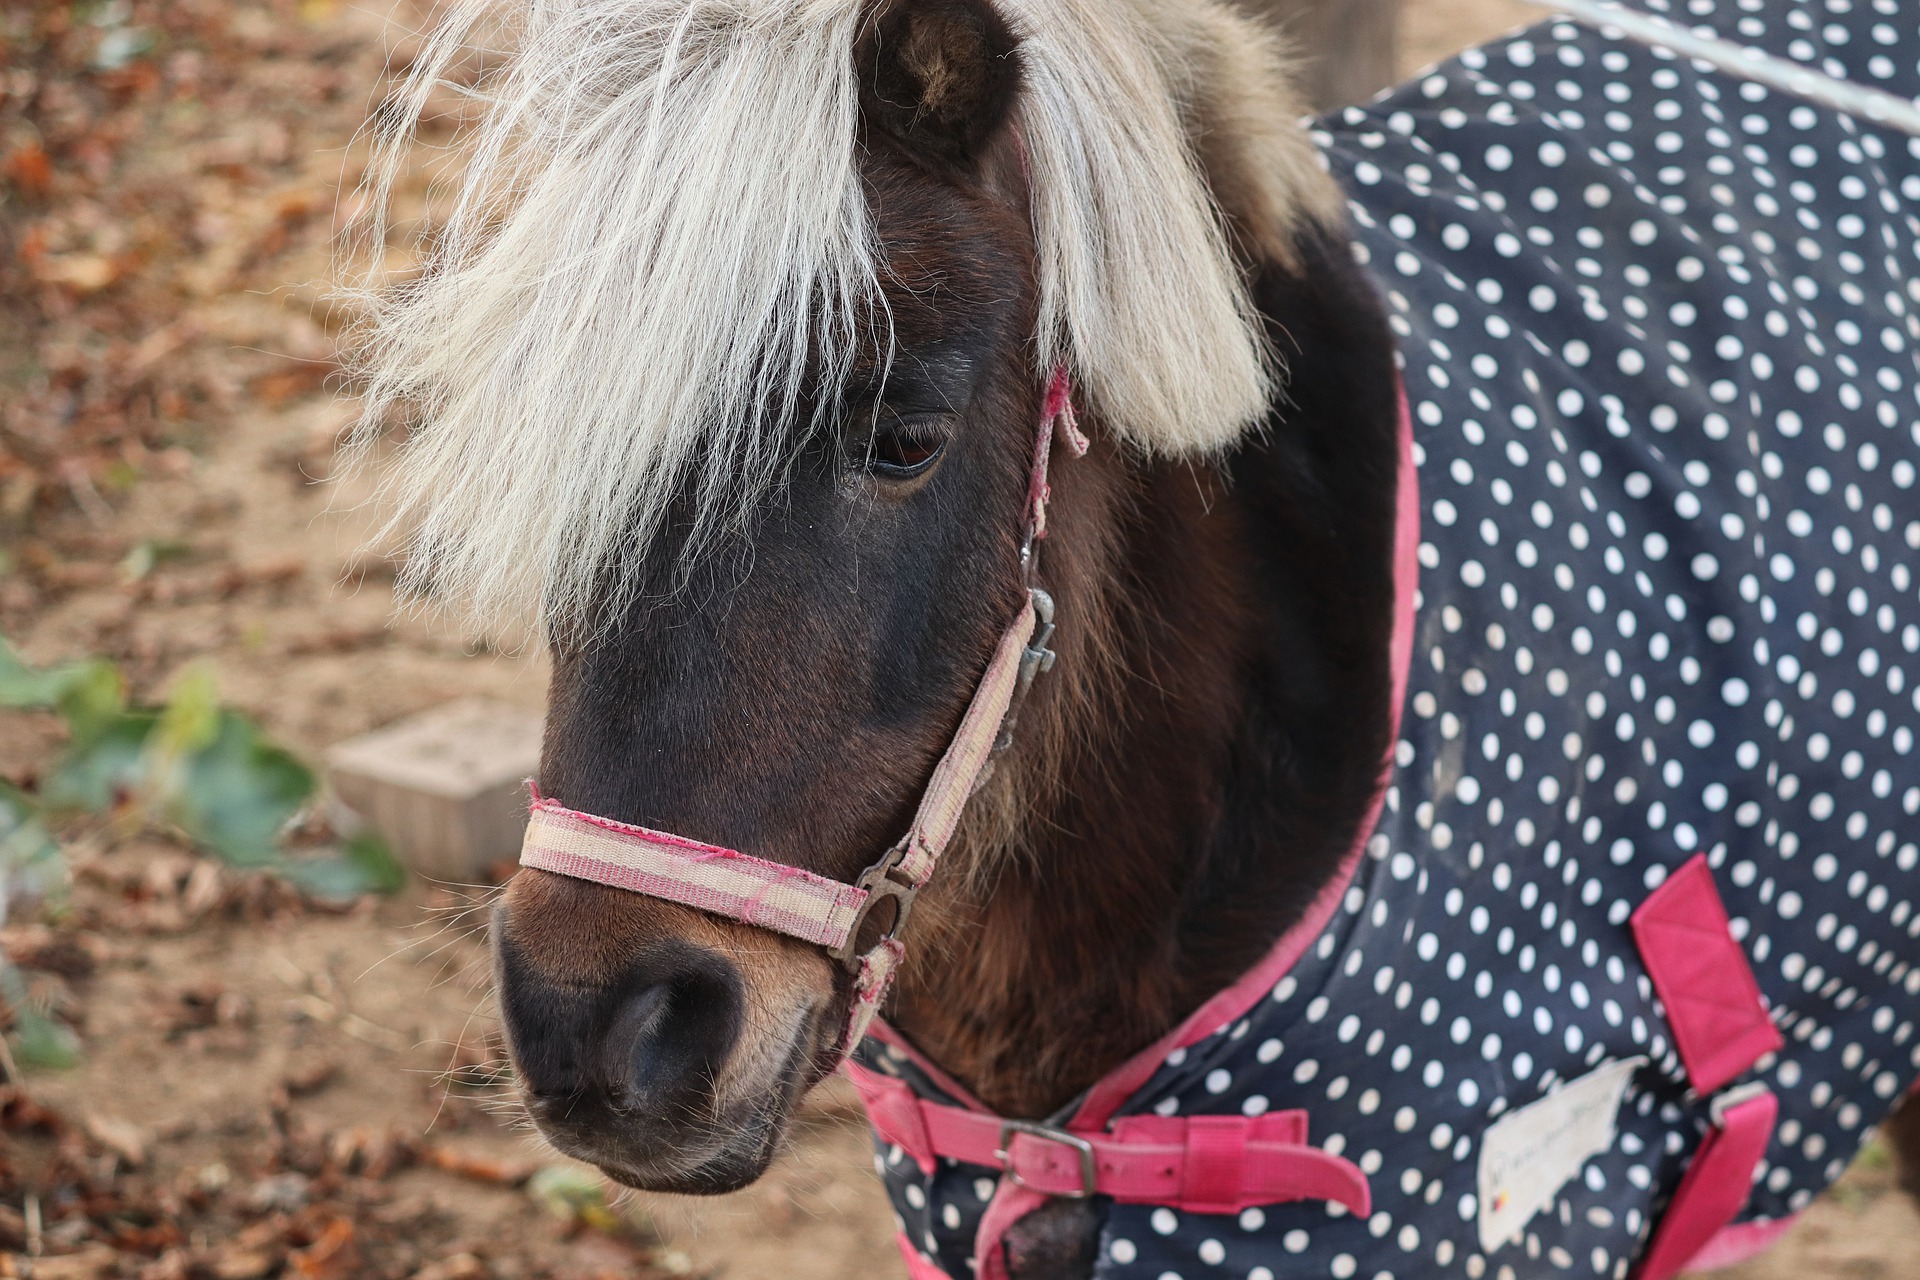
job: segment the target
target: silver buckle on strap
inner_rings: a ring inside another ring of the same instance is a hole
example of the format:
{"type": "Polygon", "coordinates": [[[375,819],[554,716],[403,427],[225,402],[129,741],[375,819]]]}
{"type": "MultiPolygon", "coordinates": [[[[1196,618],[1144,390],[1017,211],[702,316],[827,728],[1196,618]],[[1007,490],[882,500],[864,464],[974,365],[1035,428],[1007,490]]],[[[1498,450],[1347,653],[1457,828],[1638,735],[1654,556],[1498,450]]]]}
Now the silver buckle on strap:
{"type": "Polygon", "coordinates": [[[1095,1149],[1090,1141],[1067,1131],[1035,1122],[1008,1119],[1002,1123],[995,1156],[1003,1172],[1016,1186],[1029,1187],[1014,1165],[1011,1154],[1012,1139],[1015,1135],[1022,1134],[1068,1147],[1074,1150],[1078,1156],[1081,1185],[1078,1190],[1061,1192],[1045,1191],[1046,1194],[1072,1199],[1084,1199],[1096,1194],[1097,1166],[1095,1149]]]}
{"type": "Polygon", "coordinates": [[[1715,1128],[1725,1128],[1725,1115],[1733,1108],[1770,1092],[1764,1080],[1753,1080],[1742,1084],[1723,1089],[1709,1098],[1709,1117],[1715,1128]]]}
{"type": "Polygon", "coordinates": [[[1021,656],[1015,685],[989,756],[997,757],[1010,747],[1019,711],[1037,676],[1051,670],[1057,656],[1048,646],[1055,631],[1055,604],[1050,594],[1041,588],[1029,586],[1028,590],[1034,607],[1035,617],[1034,630],[1021,656]]]}

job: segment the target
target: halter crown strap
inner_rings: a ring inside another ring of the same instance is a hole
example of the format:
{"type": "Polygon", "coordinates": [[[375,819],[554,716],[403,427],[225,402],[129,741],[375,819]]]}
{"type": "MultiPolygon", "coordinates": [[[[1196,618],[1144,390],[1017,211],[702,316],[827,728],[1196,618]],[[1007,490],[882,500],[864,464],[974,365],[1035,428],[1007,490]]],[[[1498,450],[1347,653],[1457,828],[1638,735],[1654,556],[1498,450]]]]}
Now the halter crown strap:
{"type": "MultiPolygon", "coordinates": [[[[853,972],[853,998],[840,1051],[848,1054],[866,1032],[905,953],[896,935],[955,832],[966,802],[988,774],[993,757],[1005,746],[1020,703],[1036,675],[1052,666],[1053,602],[1046,592],[1029,585],[1025,602],[1001,638],[951,741],[931,774],[908,832],[851,885],[734,850],[569,809],[536,793],[519,860],[523,866],[616,887],[786,934],[823,947],[853,972]],[[888,897],[896,906],[884,935],[864,951],[858,950],[867,915],[888,897]]],[[[1030,476],[1021,553],[1022,567],[1031,579],[1034,543],[1046,532],[1047,465],[1055,435],[1077,457],[1088,447],[1074,417],[1069,376],[1063,366],[1050,375],[1030,476]]]]}

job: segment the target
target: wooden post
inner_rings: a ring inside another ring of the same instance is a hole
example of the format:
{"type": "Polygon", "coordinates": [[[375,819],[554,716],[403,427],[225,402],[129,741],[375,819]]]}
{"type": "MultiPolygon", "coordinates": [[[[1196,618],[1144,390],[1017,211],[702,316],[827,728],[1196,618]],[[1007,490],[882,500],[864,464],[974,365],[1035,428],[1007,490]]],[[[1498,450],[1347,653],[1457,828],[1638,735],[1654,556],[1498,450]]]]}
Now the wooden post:
{"type": "Polygon", "coordinates": [[[538,767],[542,728],[540,714],[475,698],[441,705],[340,744],[326,752],[335,795],[389,843],[404,865],[429,878],[466,883],[480,880],[493,866],[517,858],[527,818],[526,780],[538,767]]]}

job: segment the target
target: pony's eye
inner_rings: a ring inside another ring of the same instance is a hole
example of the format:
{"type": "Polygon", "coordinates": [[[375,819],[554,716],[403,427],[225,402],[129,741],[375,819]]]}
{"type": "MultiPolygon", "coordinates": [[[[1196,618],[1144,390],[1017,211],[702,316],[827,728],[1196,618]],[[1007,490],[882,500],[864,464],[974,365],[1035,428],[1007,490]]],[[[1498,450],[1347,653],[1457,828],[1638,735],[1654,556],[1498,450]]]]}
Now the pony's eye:
{"type": "Polygon", "coordinates": [[[947,436],[932,424],[921,425],[913,422],[897,420],[876,428],[865,463],[868,470],[882,478],[905,479],[920,475],[932,467],[946,448],[947,436]]]}

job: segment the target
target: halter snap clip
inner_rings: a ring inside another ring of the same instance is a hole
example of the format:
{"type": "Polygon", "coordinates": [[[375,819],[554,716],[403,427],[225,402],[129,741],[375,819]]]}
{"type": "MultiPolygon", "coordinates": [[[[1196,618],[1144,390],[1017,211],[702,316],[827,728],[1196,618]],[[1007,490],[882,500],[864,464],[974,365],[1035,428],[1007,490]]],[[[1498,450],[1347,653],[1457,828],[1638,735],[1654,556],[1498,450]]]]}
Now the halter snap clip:
{"type": "Polygon", "coordinates": [[[1051,670],[1055,664],[1057,656],[1048,646],[1055,631],[1055,604],[1050,594],[1041,588],[1029,586],[1028,591],[1034,607],[1035,621],[1033,634],[1021,656],[1015,685],[997,735],[990,752],[990,758],[1003,754],[1011,745],[1019,711],[1037,676],[1051,670]]]}

